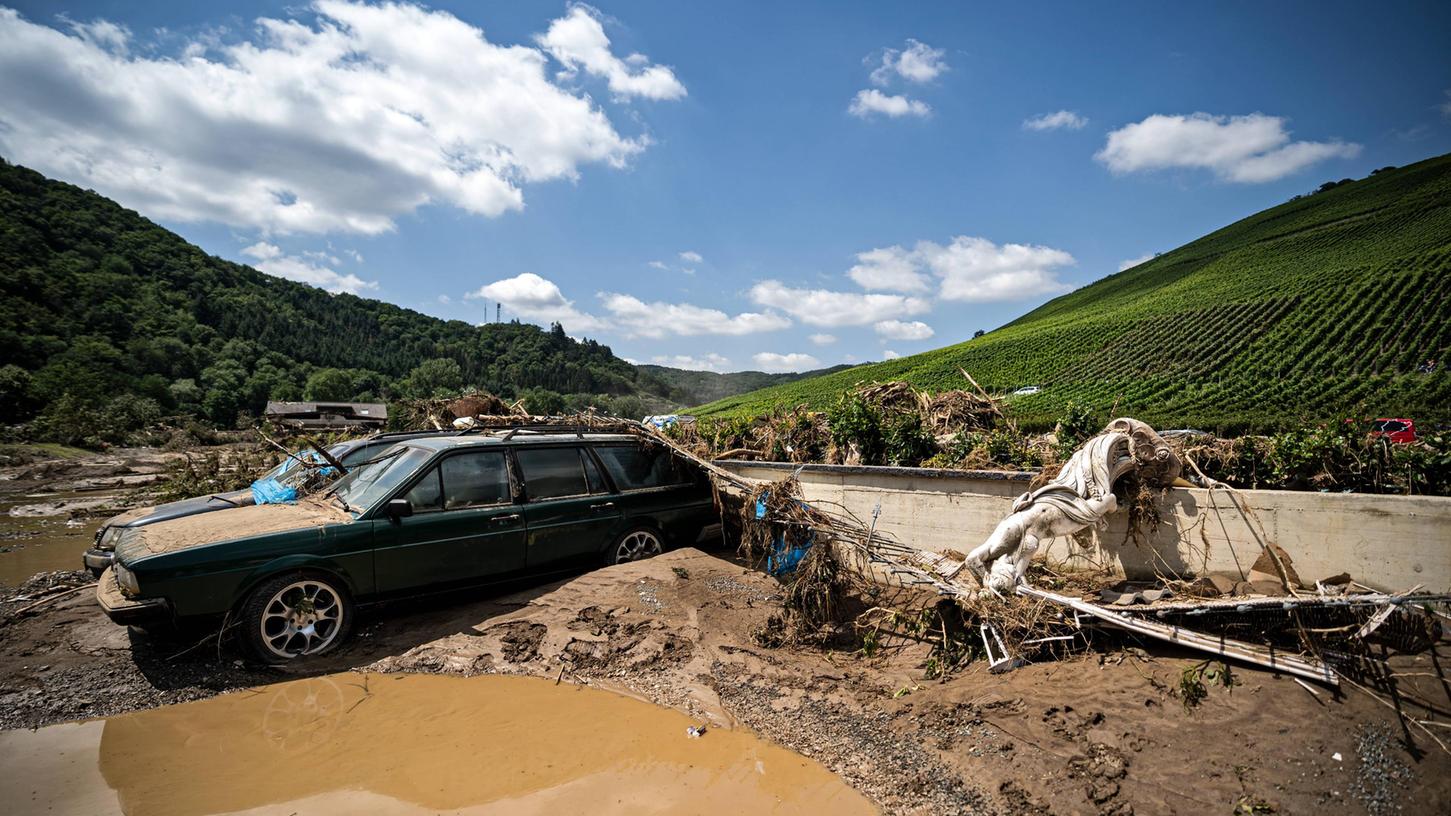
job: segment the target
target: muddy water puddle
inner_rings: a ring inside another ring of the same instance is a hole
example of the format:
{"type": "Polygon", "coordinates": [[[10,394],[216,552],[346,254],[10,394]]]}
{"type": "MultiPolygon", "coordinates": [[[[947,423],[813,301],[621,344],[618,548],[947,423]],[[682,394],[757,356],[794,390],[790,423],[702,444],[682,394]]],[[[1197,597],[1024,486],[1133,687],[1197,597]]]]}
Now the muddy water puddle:
{"type": "Polygon", "coordinates": [[[872,804],[821,765],[738,730],[711,729],[696,739],[686,735],[692,722],[681,713],[600,690],[527,677],[345,674],[289,682],[109,719],[53,726],[35,731],[0,732],[0,800],[12,814],[69,813],[171,814],[462,813],[538,814],[553,813],[831,813],[835,816],[874,813],[872,804]]]}
{"type": "MultiPolygon", "coordinates": [[[[0,503],[0,586],[18,586],[38,572],[82,569],[81,554],[90,544],[103,519],[98,517],[70,518],[64,509],[48,515],[31,515],[31,509],[46,503],[80,501],[69,497],[57,499],[48,493],[44,498],[34,497],[17,498],[0,503]]],[[[100,498],[110,501],[115,497],[100,497],[90,494],[85,500],[100,498]]]]}

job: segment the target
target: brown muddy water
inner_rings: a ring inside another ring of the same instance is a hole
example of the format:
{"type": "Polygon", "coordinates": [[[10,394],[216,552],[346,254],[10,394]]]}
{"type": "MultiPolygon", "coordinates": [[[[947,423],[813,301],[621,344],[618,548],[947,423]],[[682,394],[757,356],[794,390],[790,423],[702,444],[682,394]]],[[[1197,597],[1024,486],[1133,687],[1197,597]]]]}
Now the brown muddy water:
{"type": "Polygon", "coordinates": [[[742,730],[712,729],[696,739],[686,734],[691,722],[684,714],[605,691],[529,677],[351,674],[297,680],[186,704],[31,731],[0,732],[0,800],[9,814],[110,813],[185,816],[200,814],[439,813],[543,814],[548,813],[831,813],[838,816],[876,812],[867,800],[816,762],[763,741],[742,730]]]}
{"type": "MultiPolygon", "coordinates": [[[[58,509],[47,515],[30,515],[32,511],[49,503],[82,501],[58,494],[47,494],[43,496],[19,497],[0,503],[0,586],[18,586],[37,573],[64,570],[82,570],[81,554],[90,545],[103,519],[98,517],[69,518],[66,510],[58,509]]],[[[91,494],[85,500],[99,499],[110,501],[115,497],[101,497],[91,494]]]]}

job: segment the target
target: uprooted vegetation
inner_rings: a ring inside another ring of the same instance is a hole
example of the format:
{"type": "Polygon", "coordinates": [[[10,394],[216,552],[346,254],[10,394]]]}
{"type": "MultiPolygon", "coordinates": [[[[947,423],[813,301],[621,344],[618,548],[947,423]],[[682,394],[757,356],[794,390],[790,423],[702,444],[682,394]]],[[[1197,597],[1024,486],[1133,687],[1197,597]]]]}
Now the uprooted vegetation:
{"type": "MultiPolygon", "coordinates": [[[[779,407],[760,417],[716,416],[666,429],[667,436],[703,458],[778,462],[919,467],[976,470],[1052,470],[1111,418],[1071,402],[1048,434],[1022,433],[994,400],[981,392],[954,390],[934,394],[897,382],[859,384],[841,395],[836,403],[819,412],[804,405],[779,407]]],[[[1272,435],[1222,439],[1198,431],[1169,438],[1181,458],[1195,463],[1200,475],[1238,488],[1439,495],[1451,494],[1451,434],[1433,431],[1406,445],[1369,431],[1363,422],[1322,424],[1272,435]]]]}

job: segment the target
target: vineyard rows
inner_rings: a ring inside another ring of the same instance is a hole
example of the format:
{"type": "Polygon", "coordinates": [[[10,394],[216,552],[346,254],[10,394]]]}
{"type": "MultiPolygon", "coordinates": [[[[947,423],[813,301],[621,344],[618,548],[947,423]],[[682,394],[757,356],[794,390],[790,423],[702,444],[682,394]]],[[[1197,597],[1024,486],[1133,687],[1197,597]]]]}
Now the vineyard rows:
{"type": "Polygon", "coordinates": [[[1451,421],[1451,377],[1446,370],[1451,347],[1451,157],[1441,157],[1351,183],[1262,212],[1133,268],[1065,295],[982,337],[942,349],[741,395],[699,408],[699,414],[759,414],[784,405],[826,406],[856,382],[904,379],[928,391],[965,387],[959,367],[1004,399],[1023,425],[1048,426],[1073,402],[1102,412],[1133,413],[1156,424],[1229,430],[1270,429],[1352,416],[1411,416],[1429,427],[1451,421]],[[1009,392],[1025,385],[1043,386],[1039,394],[1015,397],[1009,392]]]}

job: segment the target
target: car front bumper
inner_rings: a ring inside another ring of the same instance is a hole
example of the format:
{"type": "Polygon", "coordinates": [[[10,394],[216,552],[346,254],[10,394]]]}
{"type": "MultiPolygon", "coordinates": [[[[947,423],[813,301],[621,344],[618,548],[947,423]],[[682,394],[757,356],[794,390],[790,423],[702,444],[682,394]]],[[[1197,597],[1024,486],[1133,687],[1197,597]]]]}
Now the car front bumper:
{"type": "Polygon", "coordinates": [[[86,550],[83,554],[83,563],[85,568],[98,576],[113,564],[114,556],[114,550],[103,550],[93,547],[86,550]]]}
{"type": "Polygon", "coordinates": [[[142,626],[170,621],[172,616],[169,604],[165,599],[129,599],[122,594],[113,569],[108,566],[101,575],[97,587],[96,596],[99,604],[111,620],[116,624],[142,626]]]}

